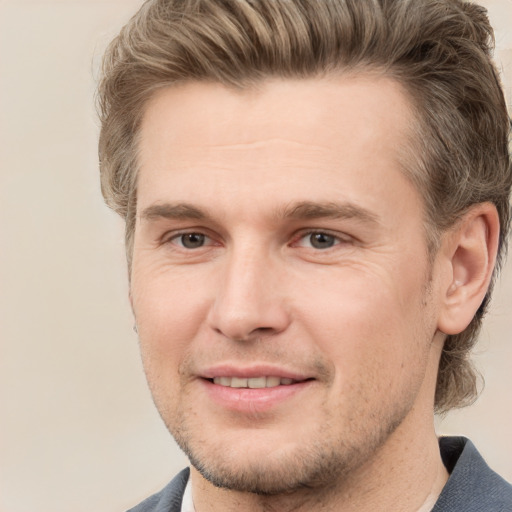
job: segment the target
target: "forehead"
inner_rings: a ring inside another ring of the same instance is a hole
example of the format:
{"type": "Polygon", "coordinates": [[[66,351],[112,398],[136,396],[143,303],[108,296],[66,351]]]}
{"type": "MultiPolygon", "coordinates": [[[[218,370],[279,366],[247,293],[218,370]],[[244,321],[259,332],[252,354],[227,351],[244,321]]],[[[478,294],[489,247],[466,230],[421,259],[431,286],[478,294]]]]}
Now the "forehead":
{"type": "Polygon", "coordinates": [[[315,200],[315,193],[324,194],[334,183],[339,184],[335,192],[350,194],[357,183],[368,203],[379,201],[379,188],[390,185],[399,169],[401,156],[407,148],[413,117],[408,99],[400,85],[390,78],[369,74],[298,80],[269,80],[249,89],[234,90],[215,83],[189,83],[161,90],[148,102],[142,124],[139,151],[139,205],[142,209],[150,202],[167,200],[169,195],[178,200],[187,200],[209,191],[208,201],[228,194],[241,196],[243,192],[275,195],[279,189],[281,202],[293,194],[291,179],[297,193],[307,194],[311,197],[290,197],[296,200],[315,200]],[[305,188],[300,192],[296,185],[304,182],[305,188]]]}
{"type": "Polygon", "coordinates": [[[407,126],[412,119],[410,104],[403,87],[396,81],[386,76],[368,73],[305,79],[268,79],[249,88],[239,89],[229,88],[217,83],[191,82],[169,87],[156,92],[147,104],[142,125],[143,139],[155,138],[156,132],[165,136],[170,143],[191,145],[200,144],[216,144],[222,136],[226,136],[226,142],[250,143],[261,137],[263,129],[267,138],[287,136],[297,142],[316,143],[328,142],[334,137],[343,136],[346,140],[348,133],[356,134],[362,142],[376,142],[375,136],[382,122],[393,128],[386,137],[384,132],[378,134],[384,143],[389,142],[396,143],[395,133],[407,131],[407,126]],[[315,124],[326,126],[330,131],[306,131],[315,124]],[[235,122],[237,130],[232,130],[235,122]]]}

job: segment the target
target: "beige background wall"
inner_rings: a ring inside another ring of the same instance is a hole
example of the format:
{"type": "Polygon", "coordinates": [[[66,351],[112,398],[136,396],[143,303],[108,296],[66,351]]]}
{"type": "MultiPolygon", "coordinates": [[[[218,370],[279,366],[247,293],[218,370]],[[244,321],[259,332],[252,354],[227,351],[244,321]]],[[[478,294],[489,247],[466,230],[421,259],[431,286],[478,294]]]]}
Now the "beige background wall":
{"type": "MultiPolygon", "coordinates": [[[[139,4],[137,0],[0,0],[0,512],[98,512],[121,511],[162,486],[186,461],[173,445],[152,405],[143,377],[127,298],[121,222],[101,204],[97,173],[96,142],[98,128],[93,107],[94,79],[102,48],[139,4]]],[[[440,432],[465,434],[473,438],[494,467],[512,481],[512,263],[508,264],[496,294],[493,310],[484,329],[476,360],[488,384],[479,402],[473,408],[450,415],[440,426],[440,432]]],[[[487,1],[498,32],[499,56],[507,79],[507,99],[512,100],[512,1],[506,0],[487,1]]]]}

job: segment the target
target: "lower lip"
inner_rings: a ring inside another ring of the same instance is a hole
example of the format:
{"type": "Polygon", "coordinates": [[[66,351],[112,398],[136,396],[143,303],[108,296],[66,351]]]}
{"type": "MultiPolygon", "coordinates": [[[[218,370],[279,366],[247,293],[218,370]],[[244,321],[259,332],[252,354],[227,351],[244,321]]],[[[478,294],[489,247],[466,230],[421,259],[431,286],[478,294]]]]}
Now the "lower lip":
{"type": "Polygon", "coordinates": [[[209,396],[215,403],[223,408],[233,411],[245,413],[259,413],[268,411],[277,406],[290,400],[311,386],[314,381],[303,381],[288,385],[283,385],[267,388],[259,388],[255,389],[247,388],[234,388],[218,385],[206,379],[200,379],[205,388],[209,396]]]}

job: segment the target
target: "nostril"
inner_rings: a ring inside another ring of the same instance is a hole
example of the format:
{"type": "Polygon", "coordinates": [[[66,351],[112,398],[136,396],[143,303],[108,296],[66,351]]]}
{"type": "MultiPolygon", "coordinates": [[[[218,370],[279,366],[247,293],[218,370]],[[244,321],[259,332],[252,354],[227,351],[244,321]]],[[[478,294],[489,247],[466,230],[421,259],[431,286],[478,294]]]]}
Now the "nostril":
{"type": "Polygon", "coordinates": [[[278,332],[277,330],[271,327],[261,327],[253,330],[246,336],[241,336],[234,338],[233,337],[234,341],[247,343],[253,341],[258,341],[264,338],[272,335],[278,332]]]}

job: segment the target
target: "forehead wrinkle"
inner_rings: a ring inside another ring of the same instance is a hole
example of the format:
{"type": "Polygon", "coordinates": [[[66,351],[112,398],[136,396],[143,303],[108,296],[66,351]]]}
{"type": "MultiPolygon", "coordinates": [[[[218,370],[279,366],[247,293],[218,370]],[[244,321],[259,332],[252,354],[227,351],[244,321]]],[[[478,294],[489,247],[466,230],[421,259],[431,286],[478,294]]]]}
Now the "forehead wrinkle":
{"type": "Polygon", "coordinates": [[[268,137],[266,138],[255,138],[254,140],[248,139],[244,141],[223,142],[204,144],[198,146],[191,143],[190,147],[208,148],[231,149],[252,150],[266,149],[267,146],[279,145],[288,145],[304,147],[304,146],[308,147],[312,150],[321,150],[330,149],[328,145],[313,144],[308,140],[295,140],[290,138],[278,137],[268,137]]]}

